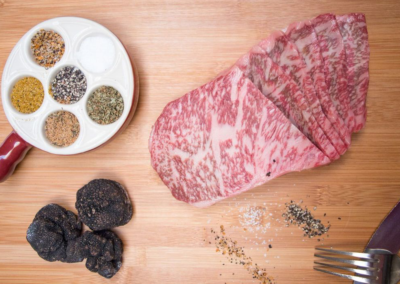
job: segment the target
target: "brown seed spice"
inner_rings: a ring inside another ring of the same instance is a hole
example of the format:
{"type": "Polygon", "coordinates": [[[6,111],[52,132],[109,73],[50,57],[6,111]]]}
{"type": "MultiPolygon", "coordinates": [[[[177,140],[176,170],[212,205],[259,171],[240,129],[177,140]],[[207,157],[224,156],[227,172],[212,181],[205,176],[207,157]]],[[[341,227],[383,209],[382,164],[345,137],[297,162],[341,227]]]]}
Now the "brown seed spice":
{"type": "Polygon", "coordinates": [[[48,116],[45,122],[45,134],[48,140],[54,145],[60,147],[65,147],[69,146],[74,143],[77,139],[79,135],[80,131],[80,127],[79,122],[75,115],[69,112],[65,111],[58,111],[53,113],[48,116]]]}

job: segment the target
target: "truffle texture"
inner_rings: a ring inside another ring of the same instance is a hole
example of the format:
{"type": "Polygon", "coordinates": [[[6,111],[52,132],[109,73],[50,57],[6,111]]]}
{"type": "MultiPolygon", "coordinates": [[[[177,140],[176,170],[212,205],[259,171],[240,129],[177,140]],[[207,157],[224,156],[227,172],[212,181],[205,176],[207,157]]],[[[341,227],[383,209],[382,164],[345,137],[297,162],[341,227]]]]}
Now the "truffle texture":
{"type": "Polygon", "coordinates": [[[49,204],[41,209],[36,215],[32,223],[27,230],[27,239],[33,249],[37,252],[39,256],[48,261],[78,262],[84,259],[76,256],[72,257],[74,248],[69,246],[69,242],[75,240],[81,233],[82,228],[81,223],[73,212],[67,210],[56,204],[49,204]]]}
{"type": "Polygon", "coordinates": [[[122,259],[123,247],[122,242],[118,236],[114,232],[107,230],[102,230],[104,231],[92,232],[86,231],[79,240],[81,252],[84,257],[87,258],[86,265],[87,269],[93,272],[97,272],[102,276],[106,278],[111,278],[118,272],[122,264],[122,259]]]}
{"type": "Polygon", "coordinates": [[[78,238],[75,240],[68,241],[66,251],[66,258],[65,262],[72,263],[77,262],[81,262],[85,258],[83,252],[81,248],[80,238],[78,238]]]}
{"type": "Polygon", "coordinates": [[[75,205],[80,219],[85,224],[92,230],[97,231],[109,229],[127,224],[132,217],[133,213],[132,205],[126,190],[117,182],[111,180],[101,179],[97,179],[92,181],[77,191],[77,200],[75,205]]]}

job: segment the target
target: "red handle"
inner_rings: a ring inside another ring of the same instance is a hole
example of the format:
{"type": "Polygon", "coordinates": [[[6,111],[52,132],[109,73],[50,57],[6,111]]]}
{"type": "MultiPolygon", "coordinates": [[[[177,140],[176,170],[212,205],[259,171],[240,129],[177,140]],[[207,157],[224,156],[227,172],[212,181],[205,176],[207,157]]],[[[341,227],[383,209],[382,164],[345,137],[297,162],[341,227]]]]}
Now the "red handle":
{"type": "Polygon", "coordinates": [[[12,175],[16,167],[24,158],[27,153],[32,147],[31,145],[24,140],[13,130],[0,147],[0,182],[4,182],[8,177],[12,175]]]}

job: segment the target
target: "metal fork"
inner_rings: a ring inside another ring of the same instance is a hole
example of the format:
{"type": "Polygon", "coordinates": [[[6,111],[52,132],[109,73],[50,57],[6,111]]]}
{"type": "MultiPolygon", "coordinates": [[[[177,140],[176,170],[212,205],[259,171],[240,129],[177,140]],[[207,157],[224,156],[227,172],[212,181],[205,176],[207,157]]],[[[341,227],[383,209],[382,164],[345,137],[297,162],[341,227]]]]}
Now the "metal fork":
{"type": "Polygon", "coordinates": [[[383,284],[397,284],[400,280],[400,258],[386,250],[378,249],[369,249],[364,253],[349,252],[317,247],[314,256],[321,259],[325,262],[315,261],[313,262],[318,266],[314,266],[315,270],[326,273],[346,278],[352,280],[356,283],[383,284]]]}

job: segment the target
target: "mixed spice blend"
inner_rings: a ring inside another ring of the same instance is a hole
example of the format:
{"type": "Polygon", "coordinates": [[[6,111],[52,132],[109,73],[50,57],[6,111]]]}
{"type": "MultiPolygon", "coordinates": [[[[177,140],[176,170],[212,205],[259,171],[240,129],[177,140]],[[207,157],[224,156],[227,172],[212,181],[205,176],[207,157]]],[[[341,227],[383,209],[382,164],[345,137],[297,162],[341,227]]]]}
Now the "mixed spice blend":
{"type": "Polygon", "coordinates": [[[31,42],[31,49],[33,53],[34,58],[37,64],[47,69],[53,67],[56,63],[60,61],[65,51],[65,44],[63,38],[57,33],[53,31],[41,29],[32,37],[31,42]]]}

